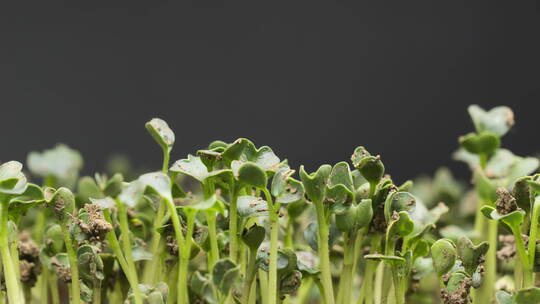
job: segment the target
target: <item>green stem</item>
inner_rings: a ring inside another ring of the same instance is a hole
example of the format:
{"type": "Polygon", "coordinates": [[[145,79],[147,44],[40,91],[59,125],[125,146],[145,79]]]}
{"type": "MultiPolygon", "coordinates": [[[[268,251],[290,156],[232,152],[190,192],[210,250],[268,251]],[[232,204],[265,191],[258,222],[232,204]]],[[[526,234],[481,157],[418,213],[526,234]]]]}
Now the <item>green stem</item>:
{"type": "Polygon", "coordinates": [[[533,207],[529,237],[529,241],[528,246],[529,255],[530,269],[534,269],[535,258],[536,246],[536,242],[538,238],[538,222],[540,214],[540,196],[535,199],[533,207]]]}
{"type": "Polygon", "coordinates": [[[487,168],[488,155],[486,154],[479,154],[479,158],[480,166],[482,170],[485,170],[486,166],[487,168]]]}
{"type": "Polygon", "coordinates": [[[262,304],[268,304],[268,299],[266,296],[268,292],[268,276],[266,272],[265,272],[261,269],[259,269],[258,272],[259,283],[261,299],[262,304]]]}
{"type": "Polygon", "coordinates": [[[81,303],[80,298],[80,287],[78,267],[78,262],[76,253],[75,248],[70,235],[67,226],[66,228],[67,223],[61,223],[61,228],[64,240],[66,247],[68,258],[70,266],[71,276],[71,295],[72,297],[71,302],[75,304],[81,303]]]}
{"type": "Polygon", "coordinates": [[[101,304],[101,296],[102,298],[101,291],[101,280],[97,279],[94,279],[93,297],[93,301],[92,304],[101,304]]]}
{"type": "Polygon", "coordinates": [[[319,275],[319,277],[314,278],[314,281],[319,291],[320,295],[323,300],[323,303],[326,304],[327,304],[325,299],[326,299],[325,293],[326,295],[326,290],[325,290],[321,280],[319,275]]]}
{"type": "Polygon", "coordinates": [[[57,278],[55,274],[51,273],[50,278],[50,286],[52,302],[54,304],[60,304],[60,296],[58,288],[58,282],[57,278]]]}
{"type": "Polygon", "coordinates": [[[152,233],[152,239],[150,247],[151,248],[151,252],[154,257],[158,257],[148,262],[145,271],[144,281],[152,284],[156,282],[158,274],[156,270],[159,266],[161,260],[159,257],[161,235],[158,231],[158,229],[162,224],[163,218],[165,215],[166,205],[164,201],[160,200],[156,216],[154,219],[152,233]]]}
{"type": "Polygon", "coordinates": [[[8,233],[8,204],[9,204],[7,200],[2,200],[0,207],[0,229],[0,253],[2,257],[2,260],[6,284],[9,303],[24,303],[19,285],[19,281],[16,274],[15,266],[13,263],[9,246],[8,233]]]}
{"type": "Polygon", "coordinates": [[[267,189],[263,188],[262,190],[264,194],[268,204],[269,210],[269,216],[271,229],[270,234],[270,250],[269,257],[268,292],[267,296],[268,300],[268,304],[277,304],[277,294],[278,292],[277,283],[278,278],[277,273],[277,262],[278,248],[279,226],[279,203],[273,204],[273,201],[271,195],[267,189]]]}
{"type": "MultiPolygon", "coordinates": [[[[125,257],[122,251],[121,246],[119,242],[114,229],[110,230],[106,236],[110,247],[114,254],[131,287],[134,292],[135,300],[137,304],[142,303],[142,296],[141,298],[138,286],[136,282],[137,281],[133,279],[133,275],[125,257]]],[[[103,210],[104,217],[106,221],[113,225],[111,218],[109,209],[103,210]]]]}
{"type": "MultiPolygon", "coordinates": [[[[375,272],[378,267],[379,262],[372,260],[366,260],[366,269],[362,284],[362,287],[360,297],[357,304],[362,304],[362,300],[365,296],[365,304],[373,304],[374,298],[374,278],[375,272]]],[[[370,253],[378,253],[380,249],[380,244],[382,236],[379,234],[375,234],[372,238],[370,244],[370,253]]]]}
{"type": "Polygon", "coordinates": [[[165,174],[169,173],[168,172],[169,163],[170,153],[170,152],[168,148],[167,149],[163,149],[163,157],[162,172],[165,174]]]}
{"type": "Polygon", "coordinates": [[[294,218],[293,220],[290,216],[287,221],[287,225],[286,227],[284,243],[285,247],[293,249],[293,232],[294,218]]]}
{"type": "Polygon", "coordinates": [[[257,271],[256,266],[256,260],[257,250],[250,250],[250,256],[248,262],[248,266],[246,278],[244,282],[244,284],[242,294],[241,303],[249,303],[250,299],[251,291],[251,287],[257,271]]]}
{"type": "Polygon", "coordinates": [[[352,283],[354,259],[354,246],[356,238],[356,234],[352,232],[345,232],[343,238],[344,236],[344,255],[342,271],[342,276],[340,280],[339,285],[336,303],[341,304],[341,303],[346,304],[350,303],[350,296],[352,287],[352,283]]]}
{"type": "Polygon", "coordinates": [[[405,302],[405,294],[403,288],[402,279],[400,279],[398,275],[394,269],[392,269],[392,278],[394,286],[395,298],[395,303],[398,304],[404,304],[405,302]]]}
{"type": "Polygon", "coordinates": [[[39,283],[40,289],[40,298],[45,302],[43,303],[48,303],[48,291],[49,275],[50,275],[48,267],[43,267],[43,268],[39,283]]]}
{"type": "Polygon", "coordinates": [[[229,231],[230,229],[230,241],[229,256],[232,261],[236,263],[238,260],[238,216],[237,203],[238,193],[237,189],[234,189],[234,185],[231,185],[232,188],[231,193],[231,200],[229,212],[230,214],[229,231]]]}
{"type": "Polygon", "coordinates": [[[216,216],[214,211],[207,211],[206,216],[208,226],[208,230],[210,242],[210,248],[211,248],[209,256],[210,257],[209,262],[208,269],[211,274],[214,266],[214,265],[220,258],[218,243],[217,239],[216,216]]]}
{"type": "Polygon", "coordinates": [[[168,207],[169,211],[171,215],[171,219],[175,233],[177,243],[179,248],[178,255],[179,260],[178,267],[177,297],[177,303],[180,304],[187,303],[187,294],[188,290],[187,285],[187,264],[190,260],[185,259],[184,255],[181,250],[186,244],[184,237],[182,233],[180,222],[178,215],[175,204],[171,201],[167,199],[164,199],[168,207]]]}
{"type": "Polygon", "coordinates": [[[122,235],[122,244],[125,260],[127,264],[128,270],[131,275],[131,279],[133,284],[132,288],[134,295],[137,304],[142,303],[142,296],[139,287],[139,283],[137,271],[133,258],[132,253],[133,248],[132,247],[130,237],[130,232],[128,222],[127,210],[125,206],[119,201],[117,201],[118,214],[120,226],[120,230],[122,235]],[[138,298],[141,302],[137,302],[138,298]]]}
{"type": "Polygon", "coordinates": [[[301,285],[300,286],[296,299],[296,303],[301,304],[307,303],[309,299],[311,288],[313,284],[313,280],[310,275],[310,277],[305,278],[301,285]]]}
{"type": "Polygon", "coordinates": [[[183,291],[184,303],[188,303],[188,296],[187,281],[189,261],[191,253],[191,249],[193,241],[192,238],[194,229],[194,225],[196,212],[194,211],[186,212],[187,218],[187,229],[186,236],[183,248],[179,246],[179,250],[181,250],[182,259],[180,265],[179,272],[179,280],[185,281],[185,288],[183,291]]]}
{"type": "Polygon", "coordinates": [[[322,200],[314,202],[316,210],[317,216],[318,227],[319,241],[319,253],[322,282],[321,282],[324,289],[325,300],[326,304],[334,304],[334,297],[332,279],[331,271],[330,267],[329,248],[329,230],[324,207],[322,200]]]}
{"type": "Polygon", "coordinates": [[[492,299],[494,296],[495,288],[494,290],[497,272],[496,245],[498,241],[497,239],[498,233],[498,221],[488,221],[487,226],[487,239],[488,243],[493,245],[489,247],[487,254],[486,252],[485,277],[481,289],[484,298],[488,299],[492,299]]]}
{"type": "Polygon", "coordinates": [[[532,268],[528,258],[527,254],[522,237],[518,228],[512,228],[512,232],[515,238],[516,250],[523,269],[523,286],[516,286],[517,289],[521,287],[525,288],[533,286],[532,275],[532,268]]]}

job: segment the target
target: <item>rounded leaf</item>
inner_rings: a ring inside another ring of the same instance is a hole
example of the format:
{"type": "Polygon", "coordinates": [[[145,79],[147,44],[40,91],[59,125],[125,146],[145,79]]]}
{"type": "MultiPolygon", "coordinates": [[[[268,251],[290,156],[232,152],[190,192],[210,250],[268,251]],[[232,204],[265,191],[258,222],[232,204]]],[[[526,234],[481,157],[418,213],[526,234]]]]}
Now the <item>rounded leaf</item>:
{"type": "Polygon", "coordinates": [[[446,274],[454,265],[456,260],[457,252],[454,244],[450,240],[444,239],[439,239],[432,245],[431,250],[434,268],[439,276],[446,274]]]}
{"type": "Polygon", "coordinates": [[[256,164],[252,162],[247,162],[239,166],[237,173],[237,178],[240,182],[253,187],[260,188],[265,188],[268,182],[267,176],[264,170],[256,164]]]}
{"type": "Polygon", "coordinates": [[[303,166],[300,167],[300,177],[304,187],[306,193],[308,198],[313,202],[319,201],[323,201],[325,197],[325,190],[328,178],[333,168],[329,165],[323,165],[315,172],[309,174],[305,171],[303,166]]]}
{"type": "Polygon", "coordinates": [[[173,145],[175,141],[175,137],[174,132],[170,129],[168,125],[164,120],[158,118],[154,118],[145,124],[146,128],[150,134],[159,145],[165,150],[169,152],[172,150],[173,145]]]}
{"type": "Polygon", "coordinates": [[[491,155],[500,147],[500,138],[496,135],[492,133],[488,132],[482,132],[480,133],[470,133],[466,135],[459,138],[459,142],[462,147],[469,152],[474,154],[478,154],[491,155]]]}

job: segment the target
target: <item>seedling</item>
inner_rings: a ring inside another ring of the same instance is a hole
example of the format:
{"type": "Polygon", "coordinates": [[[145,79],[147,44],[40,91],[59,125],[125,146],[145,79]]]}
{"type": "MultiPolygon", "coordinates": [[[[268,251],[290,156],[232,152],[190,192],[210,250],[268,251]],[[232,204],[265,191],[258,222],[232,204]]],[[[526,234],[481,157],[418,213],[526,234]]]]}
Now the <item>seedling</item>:
{"type": "Polygon", "coordinates": [[[83,163],[80,153],[64,145],[28,155],[28,167],[33,176],[41,179],[42,187],[28,182],[19,162],[12,161],[0,165],[0,251],[5,289],[0,289],[0,302],[19,303],[116,303],[153,304],[176,303],[241,304],[314,303],[339,304],[470,303],[537,304],[540,290],[535,284],[535,275],[540,269],[540,248],[537,244],[540,212],[540,175],[534,173],[540,165],[537,158],[516,156],[504,147],[502,138],[514,123],[513,112],[505,106],[486,111],[475,105],[468,109],[476,131],[459,138],[460,148],[454,157],[467,163],[472,171],[474,190],[467,192],[464,184],[454,179],[448,169],[439,169],[434,177],[398,183],[387,173],[383,158],[360,146],[354,150],[349,162],[322,165],[311,174],[301,165],[298,172],[268,146],[257,146],[248,139],[240,138],[232,142],[215,141],[171,163],[175,134],[165,121],[155,118],[146,123],[146,129],[162,151],[162,164],[159,169],[133,178],[117,173],[78,177],[83,163]]]}

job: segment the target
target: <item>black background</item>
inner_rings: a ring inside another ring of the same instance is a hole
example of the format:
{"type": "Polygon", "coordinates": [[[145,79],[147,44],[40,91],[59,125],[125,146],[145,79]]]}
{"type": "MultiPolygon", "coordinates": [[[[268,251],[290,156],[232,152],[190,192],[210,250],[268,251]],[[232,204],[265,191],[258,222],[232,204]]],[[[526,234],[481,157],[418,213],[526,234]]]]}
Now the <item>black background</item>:
{"type": "Polygon", "coordinates": [[[530,155],[540,151],[539,99],[540,95],[540,7],[536,1],[409,1],[269,2],[177,1],[120,1],[19,2],[18,7],[3,1],[0,5],[0,100],[1,160],[25,160],[28,151],[46,149],[61,141],[83,152],[86,174],[103,168],[107,156],[114,152],[127,153],[139,166],[155,169],[160,167],[161,153],[144,129],[144,122],[155,116],[167,119],[177,137],[172,159],[182,158],[216,139],[232,140],[238,137],[249,137],[258,145],[270,145],[280,157],[289,159],[294,168],[302,164],[313,170],[320,164],[347,160],[355,146],[364,145],[373,153],[382,155],[388,171],[400,179],[433,172],[440,165],[450,166],[465,178],[465,166],[453,162],[450,156],[457,146],[457,137],[473,129],[465,109],[468,104],[476,103],[486,107],[505,104],[515,109],[517,125],[504,139],[504,145],[519,154],[530,155]]]}

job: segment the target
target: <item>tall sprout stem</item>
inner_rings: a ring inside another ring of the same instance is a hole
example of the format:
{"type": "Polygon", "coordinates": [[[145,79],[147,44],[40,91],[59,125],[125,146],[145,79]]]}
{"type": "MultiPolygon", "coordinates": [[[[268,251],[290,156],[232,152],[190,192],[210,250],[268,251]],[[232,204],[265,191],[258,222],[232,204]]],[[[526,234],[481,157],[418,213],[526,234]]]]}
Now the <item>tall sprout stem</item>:
{"type": "Polygon", "coordinates": [[[491,244],[486,255],[485,274],[485,278],[481,288],[480,287],[479,294],[480,298],[485,299],[491,299],[494,297],[496,276],[497,272],[496,246],[497,242],[498,230],[498,221],[492,220],[487,221],[487,240],[489,244],[491,244]]]}
{"type": "MultiPolygon", "coordinates": [[[[534,269],[535,258],[536,246],[536,242],[538,238],[538,221],[540,214],[540,197],[537,197],[533,205],[532,215],[530,228],[528,248],[529,261],[531,269],[534,269]]],[[[534,272],[533,274],[533,282],[534,280],[534,272]]]]}
{"type": "Polygon", "coordinates": [[[334,304],[334,297],[332,279],[331,271],[330,267],[329,248],[329,229],[325,211],[324,206],[322,200],[314,202],[316,210],[317,215],[318,231],[318,238],[319,240],[318,245],[320,262],[321,278],[321,283],[323,287],[324,291],[324,297],[326,304],[334,304]]]}
{"type": "Polygon", "coordinates": [[[270,234],[270,250],[269,257],[268,292],[267,296],[268,300],[268,304],[277,304],[277,296],[278,290],[277,286],[278,282],[277,269],[278,242],[279,232],[279,203],[274,204],[270,192],[265,188],[262,189],[268,204],[269,208],[269,216],[271,229],[270,234]]]}
{"type": "Polygon", "coordinates": [[[525,288],[533,286],[533,274],[531,265],[529,262],[529,258],[526,251],[523,240],[521,236],[520,230],[515,227],[512,231],[514,237],[516,246],[516,250],[523,269],[523,278],[522,282],[523,286],[515,286],[517,287],[521,287],[525,288]]]}
{"type": "Polygon", "coordinates": [[[119,216],[120,230],[122,234],[122,244],[124,255],[128,270],[132,277],[132,282],[134,286],[132,286],[133,292],[136,298],[140,297],[142,299],[139,287],[139,281],[136,267],[133,259],[132,252],[132,247],[131,243],[130,232],[128,222],[127,210],[125,206],[121,202],[117,201],[118,215],[119,216]]]}
{"type": "MultiPolygon", "coordinates": [[[[130,269],[122,250],[114,229],[109,231],[106,236],[110,247],[115,255],[117,260],[129,283],[131,287],[134,291],[135,303],[138,304],[143,304],[142,298],[138,286],[133,278],[133,275],[130,269]]],[[[105,209],[103,212],[106,220],[108,222],[112,225],[113,224],[110,215],[109,209],[105,209]]]]}
{"type": "Polygon", "coordinates": [[[354,247],[356,238],[356,234],[352,232],[346,232],[344,235],[344,255],[341,279],[339,285],[336,303],[341,304],[346,304],[350,303],[350,296],[351,292],[352,284],[354,261],[355,252],[354,251],[354,247]]]}
{"type": "Polygon", "coordinates": [[[229,221],[230,237],[230,245],[229,256],[232,261],[236,263],[238,258],[238,213],[237,206],[238,192],[234,185],[231,185],[232,188],[231,193],[231,199],[229,211],[230,215],[229,221]]]}
{"type": "MultiPolygon", "coordinates": [[[[178,267],[177,295],[177,303],[182,304],[187,303],[187,294],[188,290],[187,285],[187,265],[189,262],[189,257],[186,258],[184,254],[183,255],[183,250],[179,250],[178,255],[179,260],[178,267]]],[[[177,243],[179,248],[184,248],[186,243],[181,229],[180,220],[177,213],[175,204],[171,201],[167,199],[164,199],[167,205],[170,212],[177,243]]]]}
{"type": "MultiPolygon", "coordinates": [[[[72,303],[77,304],[81,303],[80,296],[80,287],[78,267],[78,262],[76,253],[75,248],[70,235],[67,227],[67,223],[61,223],[61,228],[64,240],[66,247],[71,273],[71,299],[72,303]]],[[[18,303],[17,301],[13,303],[18,303]]]]}
{"type": "Polygon", "coordinates": [[[17,276],[17,272],[13,263],[9,246],[8,233],[8,208],[9,204],[7,200],[3,200],[1,203],[0,218],[0,253],[2,257],[3,268],[4,272],[4,277],[6,282],[7,292],[9,303],[24,303],[24,301],[17,276]]]}
{"type": "Polygon", "coordinates": [[[257,265],[256,260],[257,251],[255,250],[250,250],[250,253],[248,263],[247,273],[246,278],[244,282],[242,293],[241,303],[250,303],[251,291],[253,284],[252,284],[257,272],[256,265],[257,265]]]}

